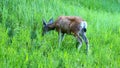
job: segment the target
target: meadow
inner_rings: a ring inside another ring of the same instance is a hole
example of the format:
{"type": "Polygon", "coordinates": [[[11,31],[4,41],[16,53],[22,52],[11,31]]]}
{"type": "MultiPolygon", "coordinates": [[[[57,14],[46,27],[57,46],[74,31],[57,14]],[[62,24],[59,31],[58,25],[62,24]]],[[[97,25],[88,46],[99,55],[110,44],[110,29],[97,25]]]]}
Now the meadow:
{"type": "Polygon", "coordinates": [[[0,0],[0,68],[120,68],[120,26],[120,0],[68,0],[0,0]],[[79,52],[78,49],[77,51],[75,44],[76,44],[76,40],[73,36],[69,35],[66,35],[64,39],[60,48],[58,48],[58,34],[56,31],[52,31],[48,33],[43,37],[42,34],[42,19],[46,19],[46,21],[53,17],[55,21],[55,19],[60,16],[79,16],[86,20],[88,24],[87,32],[87,36],[89,40],[90,46],[90,50],[88,55],[86,55],[86,46],[84,42],[79,52]]]}

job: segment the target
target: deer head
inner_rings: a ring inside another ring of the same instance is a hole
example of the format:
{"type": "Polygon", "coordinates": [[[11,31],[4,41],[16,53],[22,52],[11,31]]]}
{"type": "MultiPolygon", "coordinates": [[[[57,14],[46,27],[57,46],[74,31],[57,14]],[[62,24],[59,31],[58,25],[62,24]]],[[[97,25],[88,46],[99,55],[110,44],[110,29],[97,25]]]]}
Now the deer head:
{"type": "Polygon", "coordinates": [[[41,21],[43,22],[42,32],[42,36],[44,36],[44,34],[45,34],[49,31],[51,30],[51,26],[49,25],[53,24],[53,18],[51,18],[47,24],[45,20],[41,21]]]}

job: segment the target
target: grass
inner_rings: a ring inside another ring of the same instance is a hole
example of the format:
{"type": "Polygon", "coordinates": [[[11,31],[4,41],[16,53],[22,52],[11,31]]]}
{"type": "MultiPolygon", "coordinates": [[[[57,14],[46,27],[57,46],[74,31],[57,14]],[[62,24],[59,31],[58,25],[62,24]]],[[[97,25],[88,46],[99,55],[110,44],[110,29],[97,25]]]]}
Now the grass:
{"type": "Polygon", "coordinates": [[[33,0],[35,1],[29,0],[1,0],[0,3],[0,67],[3,68],[55,68],[119,68],[120,66],[120,51],[119,53],[120,47],[119,48],[120,41],[119,43],[120,37],[120,26],[119,28],[120,22],[119,23],[120,18],[120,12],[119,14],[120,8],[120,1],[118,0],[96,0],[90,0],[86,1],[82,0],[74,0],[76,1],[68,0],[48,0],[50,1],[44,0],[33,0]],[[86,47],[84,43],[79,53],[75,47],[75,43],[76,39],[72,36],[70,35],[66,35],[64,39],[60,48],[58,48],[58,37],[57,32],[53,31],[52,31],[48,33],[43,37],[41,35],[42,29],[42,19],[44,18],[48,21],[52,16],[55,20],[58,16],[62,16],[60,15],[79,16],[85,19],[88,23],[87,36],[90,42],[90,51],[89,55],[86,55],[85,49],[86,47]]]}

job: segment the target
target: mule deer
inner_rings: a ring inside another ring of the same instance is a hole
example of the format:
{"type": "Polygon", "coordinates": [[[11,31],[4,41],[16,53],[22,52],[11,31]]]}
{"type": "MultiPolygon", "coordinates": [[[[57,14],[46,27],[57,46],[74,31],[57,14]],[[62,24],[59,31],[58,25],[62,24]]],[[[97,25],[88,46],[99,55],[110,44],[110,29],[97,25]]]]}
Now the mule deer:
{"type": "Polygon", "coordinates": [[[81,18],[77,16],[59,16],[61,17],[57,17],[59,18],[55,20],[57,21],[53,21],[53,18],[50,19],[48,23],[47,24],[45,20],[43,20],[43,22],[42,35],[43,37],[45,33],[52,30],[56,30],[58,32],[59,36],[59,47],[62,39],[63,39],[64,35],[64,34],[68,34],[72,35],[77,38],[78,41],[77,41],[79,44],[79,46],[77,46],[78,50],[81,48],[82,44],[82,40],[83,38],[84,42],[86,43],[86,50],[88,54],[89,47],[89,43],[87,37],[86,38],[87,25],[86,21],[85,21],[81,18]],[[81,35],[82,38],[82,39],[80,38],[81,35]]]}

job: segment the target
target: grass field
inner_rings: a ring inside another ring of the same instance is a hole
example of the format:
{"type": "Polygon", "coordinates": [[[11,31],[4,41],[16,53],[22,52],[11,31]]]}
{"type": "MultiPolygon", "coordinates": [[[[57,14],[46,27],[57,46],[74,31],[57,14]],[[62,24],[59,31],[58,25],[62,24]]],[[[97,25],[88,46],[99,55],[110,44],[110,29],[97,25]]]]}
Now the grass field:
{"type": "Polygon", "coordinates": [[[0,0],[0,68],[120,68],[120,0],[69,0],[0,0]],[[64,39],[60,48],[58,48],[58,36],[57,32],[53,31],[52,31],[48,33],[43,37],[41,36],[42,28],[42,19],[46,19],[48,21],[52,16],[55,20],[58,16],[62,16],[60,15],[73,16],[79,16],[86,20],[88,24],[87,35],[88,38],[90,43],[90,48],[89,55],[86,55],[86,50],[85,52],[86,46],[84,42],[83,45],[79,53],[75,46],[76,42],[76,40],[73,36],[69,35],[66,35],[64,39]]]}

